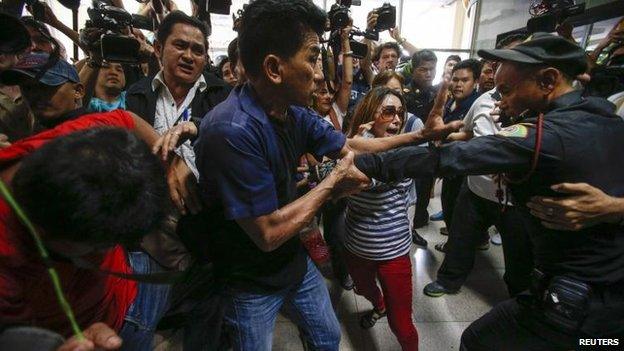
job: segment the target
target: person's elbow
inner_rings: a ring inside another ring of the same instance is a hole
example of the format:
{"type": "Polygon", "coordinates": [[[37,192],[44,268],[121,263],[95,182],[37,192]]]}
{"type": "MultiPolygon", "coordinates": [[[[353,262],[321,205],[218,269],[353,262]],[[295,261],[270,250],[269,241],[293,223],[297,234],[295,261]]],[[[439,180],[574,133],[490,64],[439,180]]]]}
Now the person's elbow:
{"type": "Polygon", "coordinates": [[[278,231],[280,230],[278,226],[277,228],[269,228],[262,231],[258,237],[258,240],[255,240],[255,243],[259,249],[263,252],[267,253],[272,252],[278,249],[284,242],[278,239],[288,235],[281,235],[278,231]]]}

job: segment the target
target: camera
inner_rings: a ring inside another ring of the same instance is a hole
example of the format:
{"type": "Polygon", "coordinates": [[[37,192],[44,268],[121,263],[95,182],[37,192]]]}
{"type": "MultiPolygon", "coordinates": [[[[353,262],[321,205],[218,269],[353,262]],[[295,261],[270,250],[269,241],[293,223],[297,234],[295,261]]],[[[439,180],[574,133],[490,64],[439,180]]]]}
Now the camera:
{"type": "Polygon", "coordinates": [[[352,4],[357,6],[361,5],[361,1],[351,0],[338,0],[335,4],[331,6],[330,10],[327,14],[330,22],[330,31],[339,30],[346,27],[349,23],[350,17],[350,11],[349,9],[352,4]]]}
{"type": "Polygon", "coordinates": [[[388,3],[384,3],[382,6],[374,10],[378,15],[377,23],[375,27],[375,31],[378,32],[391,29],[396,27],[396,7],[388,3]]]}
{"type": "Polygon", "coordinates": [[[344,5],[338,4],[333,4],[328,14],[330,25],[330,30],[333,31],[339,30],[345,28],[349,24],[350,16],[350,11],[348,7],[344,5]]]}
{"type": "Polygon", "coordinates": [[[80,32],[80,40],[89,50],[97,55],[102,59],[109,62],[127,63],[134,64],[139,62],[139,55],[140,43],[132,36],[128,35],[128,29],[132,27],[154,31],[155,27],[153,20],[147,17],[138,15],[132,15],[123,9],[116,7],[107,5],[101,2],[95,2],[92,8],[87,9],[89,19],[85,22],[85,29],[80,32]]]}

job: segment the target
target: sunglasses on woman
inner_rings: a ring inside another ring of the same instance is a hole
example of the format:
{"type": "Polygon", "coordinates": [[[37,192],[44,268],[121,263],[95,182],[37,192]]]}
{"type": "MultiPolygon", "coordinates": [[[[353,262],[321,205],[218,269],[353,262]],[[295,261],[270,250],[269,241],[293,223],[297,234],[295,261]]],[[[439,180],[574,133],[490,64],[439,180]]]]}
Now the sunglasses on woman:
{"type": "Polygon", "coordinates": [[[381,110],[380,115],[380,119],[385,122],[391,121],[393,120],[395,115],[397,115],[401,120],[404,118],[405,114],[405,109],[402,107],[397,108],[394,106],[384,106],[381,110]]]}

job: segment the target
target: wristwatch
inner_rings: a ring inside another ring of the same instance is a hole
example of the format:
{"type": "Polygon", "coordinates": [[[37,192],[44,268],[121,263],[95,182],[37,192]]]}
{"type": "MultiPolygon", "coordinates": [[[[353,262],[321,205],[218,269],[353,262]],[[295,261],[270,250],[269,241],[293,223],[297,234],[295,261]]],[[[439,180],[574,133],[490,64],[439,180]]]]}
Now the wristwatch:
{"type": "Polygon", "coordinates": [[[397,41],[398,46],[399,45],[403,45],[406,41],[406,38],[399,38],[401,39],[397,41]]]}

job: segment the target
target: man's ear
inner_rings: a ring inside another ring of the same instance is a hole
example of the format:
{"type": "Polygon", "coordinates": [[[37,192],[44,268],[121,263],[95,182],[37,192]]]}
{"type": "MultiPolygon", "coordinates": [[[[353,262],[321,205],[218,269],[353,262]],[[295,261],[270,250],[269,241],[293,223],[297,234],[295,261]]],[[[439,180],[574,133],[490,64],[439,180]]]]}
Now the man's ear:
{"type": "Polygon", "coordinates": [[[263,67],[262,65],[264,75],[274,84],[281,84],[284,78],[283,75],[283,71],[282,67],[284,63],[280,57],[271,54],[266,56],[263,62],[263,67]]]}
{"type": "Polygon", "coordinates": [[[155,54],[159,62],[161,61],[163,47],[161,43],[157,40],[155,40],[153,46],[154,50],[154,54],[155,54]]]}
{"type": "Polygon", "coordinates": [[[546,95],[552,92],[560,79],[563,79],[562,73],[554,68],[551,67],[540,70],[537,78],[537,82],[539,86],[540,90],[542,90],[546,95]]]}

